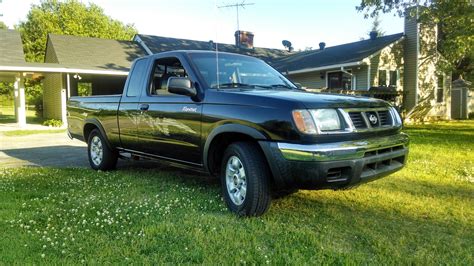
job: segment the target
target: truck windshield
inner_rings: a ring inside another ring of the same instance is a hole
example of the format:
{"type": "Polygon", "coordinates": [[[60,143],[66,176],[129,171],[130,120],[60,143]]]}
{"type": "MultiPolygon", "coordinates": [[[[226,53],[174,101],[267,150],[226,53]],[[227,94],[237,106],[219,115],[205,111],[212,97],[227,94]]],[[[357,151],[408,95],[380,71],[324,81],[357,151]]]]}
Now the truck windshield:
{"type": "Polygon", "coordinates": [[[255,58],[237,55],[228,54],[204,53],[191,54],[192,60],[198,69],[200,74],[210,88],[255,88],[278,89],[296,89],[296,86],[294,85],[281,74],[265,63],[261,60],[255,58]]]}

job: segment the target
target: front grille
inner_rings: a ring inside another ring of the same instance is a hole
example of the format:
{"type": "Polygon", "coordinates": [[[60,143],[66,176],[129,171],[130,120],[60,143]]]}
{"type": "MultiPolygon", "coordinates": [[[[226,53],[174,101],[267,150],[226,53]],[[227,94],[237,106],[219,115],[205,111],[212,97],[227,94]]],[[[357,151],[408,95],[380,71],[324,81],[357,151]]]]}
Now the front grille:
{"type": "Polygon", "coordinates": [[[400,146],[396,146],[387,148],[376,149],[378,150],[367,151],[364,155],[364,157],[369,157],[376,156],[381,154],[388,153],[396,151],[401,150],[404,148],[403,145],[398,145],[400,146]]]}
{"type": "Polygon", "coordinates": [[[349,112],[349,115],[355,128],[358,129],[363,128],[367,128],[367,126],[365,122],[361,112],[349,112]]]}
{"type": "Polygon", "coordinates": [[[393,126],[393,121],[391,113],[388,109],[380,109],[364,109],[360,110],[354,109],[350,110],[346,110],[349,119],[350,119],[355,130],[367,130],[393,126]]]}
{"type": "Polygon", "coordinates": [[[391,116],[388,110],[384,111],[380,111],[378,112],[380,123],[382,126],[386,126],[391,125],[392,121],[391,120],[391,116]]]}

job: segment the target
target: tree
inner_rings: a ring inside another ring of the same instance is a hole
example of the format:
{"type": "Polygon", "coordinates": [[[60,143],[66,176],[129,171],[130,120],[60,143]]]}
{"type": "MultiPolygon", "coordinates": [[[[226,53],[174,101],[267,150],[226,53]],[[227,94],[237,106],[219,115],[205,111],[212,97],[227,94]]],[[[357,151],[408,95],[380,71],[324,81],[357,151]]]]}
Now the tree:
{"type": "Polygon", "coordinates": [[[21,22],[16,27],[20,32],[22,36],[27,61],[36,62],[43,62],[45,53],[47,37],[48,33],[72,35],[90,37],[96,37],[109,39],[130,40],[137,32],[133,24],[129,24],[125,25],[121,22],[113,19],[105,14],[103,9],[94,4],[87,5],[75,0],[57,1],[59,0],[43,0],[37,5],[32,5],[26,20],[21,22]]]}
{"type": "Polygon", "coordinates": [[[370,32],[376,32],[378,37],[386,35],[385,34],[381,27],[381,23],[378,15],[376,16],[375,15],[372,25],[371,29],[369,33],[370,36],[370,32]]]}
{"type": "Polygon", "coordinates": [[[0,29],[8,29],[8,27],[4,22],[0,21],[0,29]]]}
{"type": "Polygon", "coordinates": [[[359,11],[363,12],[365,17],[375,17],[381,13],[389,13],[394,12],[401,17],[407,15],[414,16],[416,11],[414,7],[419,6],[418,11],[418,15],[420,23],[435,23],[439,25],[438,44],[438,49],[450,65],[449,66],[455,73],[467,76],[474,77],[474,70],[469,62],[474,62],[474,29],[473,25],[474,13],[474,7],[470,0],[386,0],[382,1],[378,0],[361,0],[361,4],[355,8],[359,11]],[[412,14],[405,14],[409,12],[412,14]]]}

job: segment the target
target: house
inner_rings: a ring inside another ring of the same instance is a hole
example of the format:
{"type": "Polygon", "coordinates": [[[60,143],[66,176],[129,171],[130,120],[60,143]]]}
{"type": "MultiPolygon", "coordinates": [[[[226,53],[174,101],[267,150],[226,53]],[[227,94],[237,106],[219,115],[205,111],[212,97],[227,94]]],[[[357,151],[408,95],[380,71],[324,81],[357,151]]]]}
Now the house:
{"type": "Polygon", "coordinates": [[[450,119],[451,91],[451,74],[438,70],[437,63],[442,57],[437,50],[437,27],[433,25],[421,25],[414,17],[406,16],[404,33],[378,37],[375,32],[371,33],[370,39],[326,48],[324,43],[320,43],[320,49],[292,54],[281,58],[274,63],[275,67],[294,81],[301,84],[306,88],[318,91],[344,93],[373,96],[378,96],[386,100],[390,100],[402,110],[407,118],[414,120],[429,118],[450,119]]]}

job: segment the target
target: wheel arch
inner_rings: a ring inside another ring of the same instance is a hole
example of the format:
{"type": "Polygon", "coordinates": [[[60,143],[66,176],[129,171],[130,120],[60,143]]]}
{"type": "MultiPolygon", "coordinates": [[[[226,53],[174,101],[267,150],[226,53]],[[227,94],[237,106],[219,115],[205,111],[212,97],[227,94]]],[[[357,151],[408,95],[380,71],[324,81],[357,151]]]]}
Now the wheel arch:
{"type": "Polygon", "coordinates": [[[249,126],[238,124],[224,124],[212,130],[208,136],[204,145],[203,154],[203,162],[205,170],[212,174],[216,174],[216,164],[218,169],[220,164],[217,155],[223,153],[228,144],[237,141],[255,141],[260,148],[261,148],[257,141],[270,139],[264,134],[256,129],[249,126]]]}
{"type": "Polygon", "coordinates": [[[84,140],[87,144],[88,142],[89,136],[91,132],[95,129],[98,129],[101,134],[105,140],[106,144],[111,150],[115,150],[115,149],[111,144],[108,139],[107,135],[103,127],[100,122],[96,119],[86,119],[83,128],[83,134],[84,140]]]}

